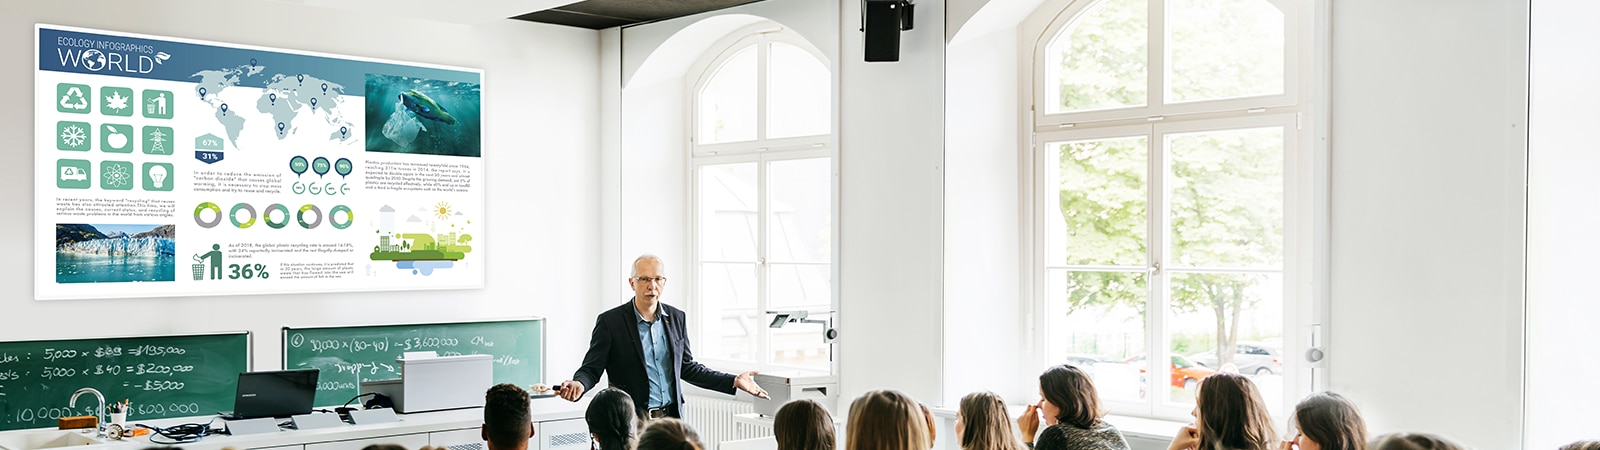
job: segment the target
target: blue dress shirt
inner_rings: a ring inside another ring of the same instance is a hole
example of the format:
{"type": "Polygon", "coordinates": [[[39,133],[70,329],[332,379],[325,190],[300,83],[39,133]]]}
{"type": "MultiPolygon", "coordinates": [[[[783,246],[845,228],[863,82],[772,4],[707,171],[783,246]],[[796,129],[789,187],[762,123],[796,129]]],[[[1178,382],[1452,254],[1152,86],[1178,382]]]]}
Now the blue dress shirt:
{"type": "Polygon", "coordinates": [[[668,389],[670,382],[666,373],[667,341],[658,308],[655,321],[648,321],[634,308],[635,315],[638,319],[637,326],[645,360],[645,366],[649,383],[649,391],[648,408],[655,408],[662,407],[673,403],[668,389]]]}

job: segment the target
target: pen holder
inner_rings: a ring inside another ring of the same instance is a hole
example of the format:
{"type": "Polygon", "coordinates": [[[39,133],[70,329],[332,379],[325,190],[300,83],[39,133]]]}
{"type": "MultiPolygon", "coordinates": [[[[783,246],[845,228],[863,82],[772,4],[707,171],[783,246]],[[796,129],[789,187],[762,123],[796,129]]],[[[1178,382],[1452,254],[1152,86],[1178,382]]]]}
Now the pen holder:
{"type": "Polygon", "coordinates": [[[126,427],[126,412],[116,412],[112,413],[109,413],[109,423],[121,426],[126,427]]]}

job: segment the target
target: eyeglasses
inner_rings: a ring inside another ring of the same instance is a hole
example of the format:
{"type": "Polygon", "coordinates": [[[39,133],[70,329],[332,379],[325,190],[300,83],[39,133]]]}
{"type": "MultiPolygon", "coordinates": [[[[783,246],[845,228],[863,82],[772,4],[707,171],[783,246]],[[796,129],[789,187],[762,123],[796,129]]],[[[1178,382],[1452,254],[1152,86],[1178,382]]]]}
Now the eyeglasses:
{"type": "Polygon", "coordinates": [[[659,285],[665,285],[668,279],[662,275],[657,277],[634,277],[634,280],[643,283],[651,283],[653,282],[659,285]]]}

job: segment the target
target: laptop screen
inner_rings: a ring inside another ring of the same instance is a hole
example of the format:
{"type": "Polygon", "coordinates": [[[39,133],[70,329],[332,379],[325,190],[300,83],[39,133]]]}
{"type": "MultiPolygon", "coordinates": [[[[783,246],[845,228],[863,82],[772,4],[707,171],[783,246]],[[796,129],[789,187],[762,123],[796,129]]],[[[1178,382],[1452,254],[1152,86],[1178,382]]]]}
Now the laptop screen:
{"type": "Polygon", "coordinates": [[[233,415],[238,418],[283,417],[311,413],[319,371],[315,368],[279,371],[247,372],[239,373],[238,386],[233,415]]]}

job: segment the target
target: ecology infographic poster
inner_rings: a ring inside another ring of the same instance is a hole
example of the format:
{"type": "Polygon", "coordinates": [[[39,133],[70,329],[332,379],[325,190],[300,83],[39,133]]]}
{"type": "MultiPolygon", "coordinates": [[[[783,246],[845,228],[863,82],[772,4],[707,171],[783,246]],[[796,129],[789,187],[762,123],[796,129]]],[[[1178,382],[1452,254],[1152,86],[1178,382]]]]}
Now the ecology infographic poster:
{"type": "Polygon", "coordinates": [[[38,24],[35,106],[36,299],[105,298],[482,288],[485,204],[481,109],[483,72],[479,70],[38,24]]]}

